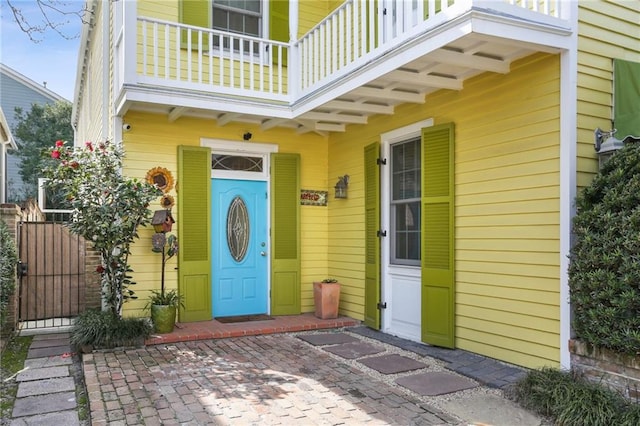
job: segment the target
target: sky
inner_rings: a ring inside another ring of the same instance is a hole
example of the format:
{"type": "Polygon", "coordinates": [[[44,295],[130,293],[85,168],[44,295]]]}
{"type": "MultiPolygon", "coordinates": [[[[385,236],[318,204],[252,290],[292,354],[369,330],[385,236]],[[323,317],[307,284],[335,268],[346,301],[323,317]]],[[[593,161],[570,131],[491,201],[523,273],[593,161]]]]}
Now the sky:
{"type": "MultiPolygon", "coordinates": [[[[47,89],[73,102],[77,65],[77,61],[82,23],[80,18],[75,15],[63,15],[52,12],[48,13],[49,20],[63,24],[58,28],[69,40],[52,30],[34,34],[32,37],[40,41],[36,43],[30,40],[29,36],[21,30],[15,20],[6,0],[0,0],[0,62],[39,84],[46,82],[47,89]]],[[[23,14],[32,25],[39,25],[45,20],[35,0],[10,0],[12,5],[21,10],[23,14]]],[[[84,0],[40,0],[44,3],[53,4],[66,11],[80,11],[84,5],[84,0]]]]}

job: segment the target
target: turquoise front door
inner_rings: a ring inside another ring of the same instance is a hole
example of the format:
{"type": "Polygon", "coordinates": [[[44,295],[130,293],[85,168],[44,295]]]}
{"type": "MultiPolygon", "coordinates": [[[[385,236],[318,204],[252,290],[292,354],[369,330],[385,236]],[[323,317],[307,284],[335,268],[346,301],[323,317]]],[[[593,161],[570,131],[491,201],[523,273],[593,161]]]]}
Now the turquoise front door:
{"type": "Polygon", "coordinates": [[[214,317],[219,317],[268,313],[268,286],[267,201],[267,184],[263,181],[234,180],[229,179],[212,179],[211,191],[212,195],[212,309],[214,317]]]}

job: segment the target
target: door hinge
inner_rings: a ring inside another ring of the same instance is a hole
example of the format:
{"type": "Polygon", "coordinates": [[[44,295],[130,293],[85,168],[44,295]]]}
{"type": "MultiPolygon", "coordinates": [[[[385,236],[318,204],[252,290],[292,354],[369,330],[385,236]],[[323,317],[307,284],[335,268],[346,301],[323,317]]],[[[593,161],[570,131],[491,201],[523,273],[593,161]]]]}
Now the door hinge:
{"type": "Polygon", "coordinates": [[[385,230],[378,230],[377,233],[377,237],[386,237],[387,235],[387,231],[385,230]]]}
{"type": "Polygon", "coordinates": [[[376,163],[378,165],[386,165],[387,163],[387,162],[386,158],[377,158],[376,163]]]}
{"type": "Polygon", "coordinates": [[[380,302],[377,304],[377,308],[380,309],[385,309],[387,308],[387,304],[386,302],[382,303],[384,302],[380,302]]]}
{"type": "Polygon", "coordinates": [[[387,15],[387,8],[385,8],[387,7],[383,8],[383,15],[387,15]]]}

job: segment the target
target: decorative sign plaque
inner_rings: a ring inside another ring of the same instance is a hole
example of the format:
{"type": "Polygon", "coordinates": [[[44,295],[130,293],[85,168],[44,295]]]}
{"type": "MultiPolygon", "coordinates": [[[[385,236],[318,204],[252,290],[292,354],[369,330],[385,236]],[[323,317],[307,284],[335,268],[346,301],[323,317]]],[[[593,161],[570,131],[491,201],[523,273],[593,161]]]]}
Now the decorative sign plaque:
{"type": "Polygon", "coordinates": [[[327,206],[328,191],[323,191],[309,190],[301,189],[301,205],[327,206]]]}

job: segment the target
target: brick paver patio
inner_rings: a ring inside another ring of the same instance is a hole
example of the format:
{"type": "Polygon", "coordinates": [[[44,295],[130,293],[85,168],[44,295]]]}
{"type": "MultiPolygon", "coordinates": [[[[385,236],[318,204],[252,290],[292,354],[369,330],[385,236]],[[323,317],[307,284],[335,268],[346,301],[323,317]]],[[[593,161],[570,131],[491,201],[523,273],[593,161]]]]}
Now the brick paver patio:
{"type": "Polygon", "coordinates": [[[111,424],[142,425],[176,425],[180,424],[227,425],[263,424],[267,425],[392,424],[458,424],[457,420],[401,390],[369,376],[291,334],[274,334],[176,343],[114,352],[95,352],[84,356],[85,375],[93,425],[111,424]]]}

